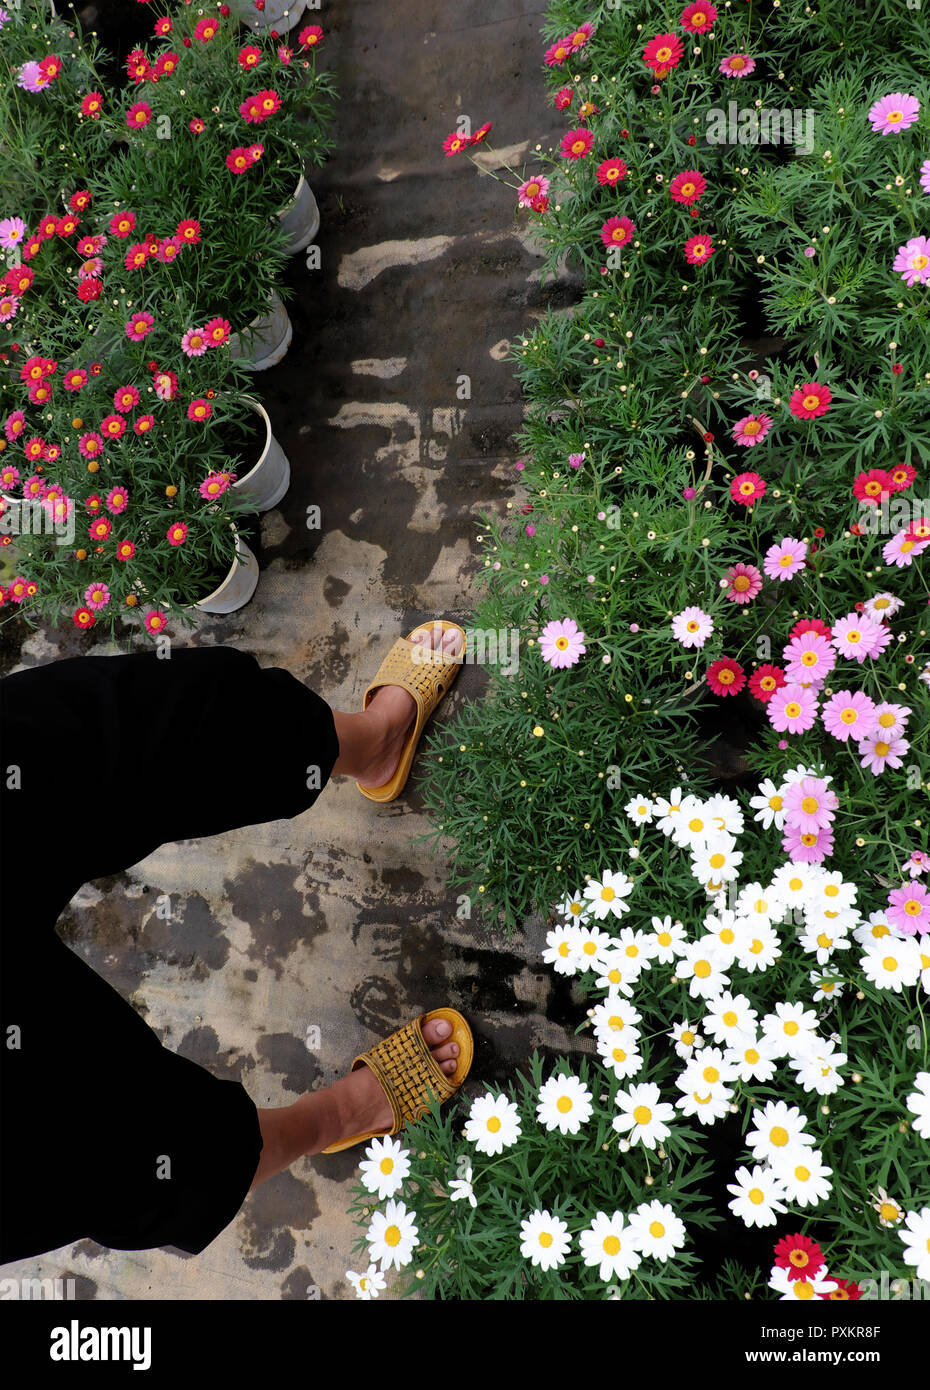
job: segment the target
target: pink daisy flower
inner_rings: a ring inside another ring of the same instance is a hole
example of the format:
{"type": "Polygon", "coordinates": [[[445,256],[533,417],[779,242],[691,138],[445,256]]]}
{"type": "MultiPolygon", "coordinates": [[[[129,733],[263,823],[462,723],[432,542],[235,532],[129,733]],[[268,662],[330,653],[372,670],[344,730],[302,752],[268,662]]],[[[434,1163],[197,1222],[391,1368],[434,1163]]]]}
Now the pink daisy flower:
{"type": "Polygon", "coordinates": [[[767,489],[767,483],[756,472],[745,472],[734,476],[730,484],[730,493],[733,500],[740,504],[751,508],[765,493],[767,489]]]}
{"type": "Polygon", "coordinates": [[[533,199],[547,195],[551,180],[543,177],[535,177],[523,182],[518,189],[518,206],[527,207],[532,207],[533,199]]]}
{"type": "Polygon", "coordinates": [[[737,421],[733,428],[733,438],[738,445],[750,447],[760,442],[764,439],[771,428],[773,423],[771,417],[764,413],[759,415],[749,415],[737,421]]]}
{"type": "Polygon", "coordinates": [[[557,670],[575,665],[586,651],[584,643],[585,634],[579,630],[573,619],[547,622],[540,635],[539,643],[542,659],[557,670]]]}
{"type": "Polygon", "coordinates": [[[923,851],[919,850],[915,850],[911,854],[908,859],[906,866],[909,875],[912,879],[921,875],[930,869],[930,855],[923,851]]]}
{"type": "Polygon", "coordinates": [[[930,928],[930,895],[923,884],[903,883],[900,888],[891,890],[888,899],[889,906],[887,914],[889,921],[905,934],[926,933],[930,928]]]}
{"type": "Polygon", "coordinates": [[[920,102],[911,95],[895,92],[882,98],[869,109],[868,115],[873,132],[885,135],[899,132],[908,128],[917,121],[920,108],[920,102]]]}
{"type": "Polygon", "coordinates": [[[594,33],[594,27],[592,23],[585,21],[568,37],[573,53],[581,48],[594,33]]]}
{"type": "Polygon", "coordinates": [[[126,427],[126,420],[119,414],[109,414],[103,418],[100,424],[100,433],[107,439],[119,439],[125,431],[126,427]]]}
{"type": "Polygon", "coordinates": [[[108,587],[104,584],[91,584],[86,590],[84,596],[86,605],[93,611],[98,611],[107,606],[111,597],[108,587]]]}
{"type": "Polygon", "coordinates": [[[814,725],[818,709],[818,700],[813,690],[792,682],[787,682],[776,691],[766,705],[769,720],[775,730],[782,733],[796,734],[806,732],[814,725]]]}
{"type": "Polygon", "coordinates": [[[149,610],[144,617],[144,625],[149,634],[155,636],[163,630],[167,622],[166,614],[159,610],[149,610]]]}
{"type": "Polygon", "coordinates": [[[683,248],[685,257],[689,264],[704,264],[714,253],[711,236],[698,234],[686,240],[683,248]]]}
{"type": "Polygon", "coordinates": [[[880,655],[892,641],[892,635],[888,626],[881,622],[873,622],[871,630],[867,635],[871,639],[866,654],[867,658],[874,659],[880,655]]]}
{"type": "Polygon", "coordinates": [[[20,470],[14,466],[10,465],[0,469],[0,486],[8,490],[15,486],[20,481],[20,470]]]}
{"type": "Polygon", "coordinates": [[[837,741],[846,742],[851,738],[858,743],[868,737],[875,728],[875,704],[869,696],[860,691],[841,690],[835,693],[824,706],[822,715],[825,728],[837,741]]]}
{"type": "Polygon", "coordinates": [[[199,486],[200,495],[206,499],[211,500],[225,492],[236,475],[235,474],[214,472],[208,475],[199,486]]]}
{"type": "Polygon", "coordinates": [[[806,776],[789,786],[784,795],[783,801],[786,823],[804,832],[816,832],[830,825],[839,803],[837,795],[830,790],[825,780],[811,776],[806,776]]]}
{"type": "Polygon", "coordinates": [[[869,770],[877,777],[887,766],[898,768],[902,766],[902,755],[907,752],[910,745],[906,739],[888,740],[883,733],[872,732],[858,746],[861,766],[869,770]]]}
{"type": "Polygon", "coordinates": [[[614,216],[607,220],[601,227],[600,234],[602,242],[607,246],[624,246],[631,241],[636,226],[627,216],[621,217],[614,216]]]}
{"type": "Polygon", "coordinates": [[[829,640],[816,633],[806,632],[800,636],[792,639],[783,651],[787,681],[801,684],[823,681],[836,664],[836,656],[829,640]]]}
{"type": "Polygon", "coordinates": [[[726,56],[721,62],[718,70],[725,76],[729,78],[743,78],[751,74],[755,67],[755,61],[749,54],[737,53],[726,56]]]}
{"type": "Polygon", "coordinates": [[[571,38],[563,38],[551,46],[544,54],[544,62],[549,66],[562,66],[572,52],[571,38]]]}
{"type": "Polygon", "coordinates": [[[179,546],[185,541],[188,531],[187,523],[179,522],[169,526],[167,533],[167,538],[170,545],[175,546],[179,546]]]}
{"type": "Polygon", "coordinates": [[[706,33],[711,29],[717,17],[717,11],[714,5],[709,3],[691,3],[686,6],[681,15],[681,25],[690,33],[706,33]]]}
{"type": "Polygon", "coordinates": [[[141,312],[133,315],[125,326],[126,335],[133,341],[142,341],[154,326],[154,318],[152,314],[145,312],[141,312]]]}
{"type": "Polygon", "coordinates": [[[14,318],[18,310],[20,303],[20,298],[14,295],[4,295],[0,297],[0,323],[4,323],[8,322],[14,318]]]}
{"type": "Polygon", "coordinates": [[[807,383],[794,390],[789,401],[789,409],[797,418],[808,419],[816,418],[826,413],[832,400],[832,393],[827,386],[817,383],[807,383]]]}
{"type": "Polygon", "coordinates": [[[910,708],[894,703],[884,702],[876,705],[875,710],[875,732],[887,739],[893,740],[904,736],[911,711],[910,708]]]}
{"type": "Polygon", "coordinates": [[[47,488],[46,482],[40,475],[36,474],[27,479],[23,485],[23,496],[31,500],[39,500],[44,496],[47,488]]]}
{"type": "Polygon", "coordinates": [[[738,604],[745,604],[754,599],[762,588],[762,573],[753,565],[738,561],[737,564],[730,566],[726,572],[727,587],[725,593],[725,598],[738,604]]]}
{"type": "Polygon", "coordinates": [[[579,128],[567,132],[561,142],[561,153],[566,159],[576,160],[585,156],[590,150],[594,143],[594,136],[587,128],[579,128]]]}
{"type": "Polygon", "coordinates": [[[156,258],[163,263],[171,263],[176,259],[184,244],[177,235],[162,239],[159,243],[156,253],[156,258]]]}
{"type": "Polygon", "coordinates": [[[902,567],[911,565],[913,561],[926,547],[930,541],[917,539],[909,530],[902,530],[884,545],[882,549],[883,558],[886,564],[902,567]]]}
{"type": "Polygon", "coordinates": [[[768,548],[764,560],[764,572],[770,580],[785,581],[790,580],[804,569],[807,547],[805,542],[790,537],[785,538],[768,548]]]}
{"type": "Polygon", "coordinates": [[[119,514],[126,510],[128,503],[128,492],[124,487],[116,486],[107,495],[105,504],[108,510],[113,514],[119,514]]]}
{"type": "Polygon", "coordinates": [[[925,284],[930,277],[930,239],[923,236],[916,236],[898,248],[892,268],[898,272],[909,288],[916,283],[925,284]]]}
{"type": "Polygon", "coordinates": [[[782,841],[782,847],[791,860],[797,862],[820,863],[833,853],[834,843],[832,827],[828,826],[816,831],[802,831],[798,827],[785,825],[782,841]]]}
{"type": "Polygon", "coordinates": [[[832,643],[842,657],[855,660],[860,664],[865,660],[875,639],[876,624],[863,615],[852,613],[834,623],[832,643]]]}

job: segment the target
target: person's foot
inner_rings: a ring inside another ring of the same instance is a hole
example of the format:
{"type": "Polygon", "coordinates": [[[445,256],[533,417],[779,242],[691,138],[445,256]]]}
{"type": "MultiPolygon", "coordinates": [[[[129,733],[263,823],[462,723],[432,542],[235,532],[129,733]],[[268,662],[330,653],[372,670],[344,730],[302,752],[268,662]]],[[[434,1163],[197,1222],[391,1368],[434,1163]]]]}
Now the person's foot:
{"type": "MultiPolygon", "coordinates": [[[[377,752],[363,774],[356,779],[362,787],[375,788],[382,786],[392,778],[398,766],[405,738],[416,713],[416,701],[404,687],[386,684],[377,690],[369,703],[368,710],[376,713],[382,719],[382,733],[377,752]]],[[[448,656],[460,655],[462,648],[461,634],[456,631],[444,631],[434,622],[426,632],[417,633],[412,640],[426,647],[441,648],[448,656]]]]}
{"type": "MultiPolygon", "coordinates": [[[[328,1141],[329,1145],[357,1134],[390,1130],[393,1122],[391,1107],[379,1081],[369,1066],[362,1065],[330,1088],[330,1094],[335,1104],[334,1128],[338,1131],[328,1141]]],[[[445,1041],[451,1033],[451,1025],[444,1019],[434,1019],[423,1025],[423,1035],[435,1059],[445,1074],[452,1075],[456,1070],[459,1044],[445,1041]]]]}

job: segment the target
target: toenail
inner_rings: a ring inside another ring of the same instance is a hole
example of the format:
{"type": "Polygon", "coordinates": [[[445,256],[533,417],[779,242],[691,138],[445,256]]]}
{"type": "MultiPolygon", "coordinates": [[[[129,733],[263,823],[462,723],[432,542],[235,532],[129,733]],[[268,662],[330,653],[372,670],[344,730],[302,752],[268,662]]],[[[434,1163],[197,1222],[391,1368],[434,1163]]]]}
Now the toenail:
{"type": "Polygon", "coordinates": [[[436,1031],[440,1037],[444,1037],[451,1032],[451,1026],[446,1020],[439,1020],[436,1025],[436,1031]]]}

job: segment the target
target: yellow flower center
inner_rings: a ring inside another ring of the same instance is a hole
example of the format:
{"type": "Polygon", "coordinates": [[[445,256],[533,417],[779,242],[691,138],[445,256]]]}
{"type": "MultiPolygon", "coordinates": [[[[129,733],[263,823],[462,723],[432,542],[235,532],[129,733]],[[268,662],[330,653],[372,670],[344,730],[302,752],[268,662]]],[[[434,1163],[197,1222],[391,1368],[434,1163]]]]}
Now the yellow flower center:
{"type": "Polygon", "coordinates": [[[606,1254],[610,1256],[614,1256],[619,1253],[621,1246],[621,1242],[615,1235],[611,1234],[603,1240],[602,1247],[606,1254]]]}
{"type": "Polygon", "coordinates": [[[638,1105],[632,1114],[637,1125],[645,1125],[649,1123],[652,1117],[650,1108],[643,1105],[638,1105]]]}
{"type": "Polygon", "coordinates": [[[401,1233],[399,1227],[392,1224],[386,1228],[384,1235],[385,1242],[388,1246],[393,1247],[399,1244],[401,1239],[401,1233]]]}

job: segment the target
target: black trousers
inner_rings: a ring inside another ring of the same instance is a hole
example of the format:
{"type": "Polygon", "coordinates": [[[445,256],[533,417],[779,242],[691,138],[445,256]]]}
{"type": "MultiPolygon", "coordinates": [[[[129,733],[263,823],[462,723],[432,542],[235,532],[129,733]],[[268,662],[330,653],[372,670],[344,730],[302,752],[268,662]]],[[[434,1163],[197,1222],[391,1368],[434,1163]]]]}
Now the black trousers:
{"type": "Polygon", "coordinates": [[[57,918],[84,882],[122,871],[165,843],[297,815],[312,805],[330,776],[339,752],[333,713],[325,701],[282,668],[261,669],[254,657],[230,648],[187,648],[161,660],[154,654],[68,659],[16,673],[0,685],[0,1262],[28,1257],[88,1237],[110,1248],[138,1249],[169,1245],[197,1254],[233,1219],[248,1191],[263,1149],[256,1107],[240,1083],[220,1079],[167,1049],[135,1010],[54,933],[57,918]],[[259,754],[236,731],[244,718],[276,752],[259,754]]]}

